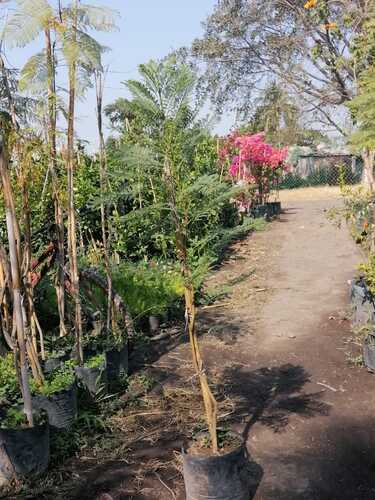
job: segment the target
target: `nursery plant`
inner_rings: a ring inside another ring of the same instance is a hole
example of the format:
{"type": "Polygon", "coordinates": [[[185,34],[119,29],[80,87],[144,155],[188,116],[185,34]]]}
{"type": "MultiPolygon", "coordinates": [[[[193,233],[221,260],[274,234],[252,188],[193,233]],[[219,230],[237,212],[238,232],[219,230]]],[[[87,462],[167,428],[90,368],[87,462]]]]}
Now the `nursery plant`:
{"type": "MultiPolygon", "coordinates": [[[[228,136],[220,152],[220,156],[224,164],[228,164],[229,174],[234,182],[245,184],[254,187],[253,200],[256,204],[262,204],[268,200],[272,189],[276,189],[281,178],[284,172],[288,170],[286,163],[288,152],[287,148],[280,149],[276,148],[265,142],[265,133],[261,132],[253,135],[242,135],[236,131],[228,136]]],[[[250,205],[251,201],[245,200],[241,202],[250,205]]]]}
{"type": "MultiPolygon", "coordinates": [[[[10,140],[17,129],[17,123],[12,100],[9,92],[9,101],[12,112],[12,116],[4,114],[0,115],[0,174],[3,191],[6,219],[10,273],[8,284],[12,288],[14,327],[16,336],[8,337],[14,356],[14,368],[22,397],[23,409],[22,416],[18,407],[5,407],[5,418],[3,424],[11,427],[0,429],[0,438],[5,451],[0,455],[1,460],[2,480],[9,481],[15,476],[41,473],[47,468],[49,460],[49,431],[48,424],[40,420],[40,414],[34,414],[29,381],[29,364],[38,383],[44,381],[38,360],[35,344],[30,337],[27,326],[30,325],[30,315],[33,311],[32,295],[27,293],[22,280],[21,255],[27,255],[27,237],[25,238],[26,246],[21,254],[21,244],[19,224],[15,209],[15,202],[12,185],[10,180],[8,150],[10,140]]],[[[6,386],[3,391],[9,389],[14,392],[14,377],[7,367],[10,380],[4,380],[6,386]]]]}

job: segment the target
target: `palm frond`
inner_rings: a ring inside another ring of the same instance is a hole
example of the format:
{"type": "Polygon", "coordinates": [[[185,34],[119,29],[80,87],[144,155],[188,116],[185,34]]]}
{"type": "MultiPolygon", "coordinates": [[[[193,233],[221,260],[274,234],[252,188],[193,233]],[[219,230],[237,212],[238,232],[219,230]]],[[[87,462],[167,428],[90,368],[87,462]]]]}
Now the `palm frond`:
{"type": "Polygon", "coordinates": [[[16,47],[23,47],[35,39],[44,28],[53,14],[52,8],[46,0],[17,0],[17,6],[18,8],[7,21],[3,30],[2,37],[6,44],[9,48],[16,47]]]}
{"type": "Polygon", "coordinates": [[[132,96],[137,105],[142,109],[155,115],[159,115],[162,111],[159,105],[158,98],[146,84],[142,82],[134,80],[129,80],[125,83],[132,96]]]}
{"type": "Polygon", "coordinates": [[[88,28],[97,30],[98,31],[113,31],[117,28],[116,24],[116,20],[119,16],[119,13],[110,8],[106,7],[83,4],[79,4],[77,11],[78,23],[82,30],[83,29],[88,28]]]}
{"type": "Polygon", "coordinates": [[[36,54],[28,60],[22,69],[19,82],[19,90],[22,92],[27,91],[31,93],[41,94],[46,93],[48,76],[48,70],[46,60],[46,54],[44,50],[36,54]]]}
{"type": "Polygon", "coordinates": [[[81,30],[67,29],[59,35],[62,43],[62,51],[68,66],[72,65],[74,63],[83,66],[87,69],[91,68],[92,71],[97,70],[101,70],[102,68],[101,58],[103,53],[108,49],[95,40],[93,37],[81,30]]]}

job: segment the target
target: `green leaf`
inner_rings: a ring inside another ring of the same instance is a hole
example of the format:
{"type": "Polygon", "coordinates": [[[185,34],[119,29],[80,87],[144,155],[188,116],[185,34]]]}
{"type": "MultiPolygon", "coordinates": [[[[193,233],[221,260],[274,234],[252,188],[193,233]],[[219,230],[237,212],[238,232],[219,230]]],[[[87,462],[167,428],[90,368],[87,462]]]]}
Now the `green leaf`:
{"type": "Polygon", "coordinates": [[[2,35],[8,48],[17,47],[23,47],[35,39],[45,27],[53,14],[52,8],[46,0],[17,0],[17,5],[18,9],[6,22],[2,35]]]}

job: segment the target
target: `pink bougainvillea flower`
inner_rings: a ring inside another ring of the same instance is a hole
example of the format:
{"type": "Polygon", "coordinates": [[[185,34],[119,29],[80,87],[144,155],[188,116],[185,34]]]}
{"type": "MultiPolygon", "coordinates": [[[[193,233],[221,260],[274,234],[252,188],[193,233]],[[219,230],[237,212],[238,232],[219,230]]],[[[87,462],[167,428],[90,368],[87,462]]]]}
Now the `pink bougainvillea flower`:
{"type": "Polygon", "coordinates": [[[220,151],[220,157],[223,161],[227,161],[229,165],[229,174],[235,182],[244,181],[250,185],[257,186],[260,199],[269,193],[278,183],[283,173],[288,171],[286,163],[288,152],[288,148],[276,148],[265,142],[265,132],[253,134],[241,134],[233,132],[228,136],[224,145],[220,151]]]}

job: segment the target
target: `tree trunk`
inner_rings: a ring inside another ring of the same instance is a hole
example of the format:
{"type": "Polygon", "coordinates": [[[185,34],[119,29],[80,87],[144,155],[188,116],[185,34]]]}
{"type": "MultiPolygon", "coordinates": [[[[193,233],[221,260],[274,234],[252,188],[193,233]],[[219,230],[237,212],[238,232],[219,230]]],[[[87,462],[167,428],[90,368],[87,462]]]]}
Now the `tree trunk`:
{"type": "Polygon", "coordinates": [[[113,289],[111,268],[110,261],[110,235],[111,235],[109,219],[108,208],[104,201],[104,197],[108,190],[108,180],[107,163],[104,139],[103,130],[103,115],[102,110],[104,83],[102,71],[95,72],[97,108],[97,120],[99,140],[100,156],[100,181],[101,203],[100,212],[101,210],[101,221],[102,237],[107,284],[107,331],[110,331],[114,319],[112,307],[112,297],[113,289]]]}
{"type": "Polygon", "coordinates": [[[58,272],[57,270],[56,289],[59,318],[59,330],[61,338],[67,334],[65,322],[65,298],[64,275],[65,258],[64,237],[64,222],[62,206],[60,198],[59,184],[57,170],[56,124],[56,76],[54,58],[54,53],[51,41],[51,33],[49,28],[46,28],[45,33],[46,58],[47,62],[48,82],[48,122],[49,160],[49,166],[51,174],[53,199],[54,207],[58,249],[57,260],[58,272]]]}
{"type": "Polygon", "coordinates": [[[366,188],[373,192],[374,188],[374,162],[375,152],[367,149],[362,152],[362,157],[364,165],[362,177],[362,182],[366,188]]]}
{"type": "Polygon", "coordinates": [[[23,270],[22,274],[23,278],[25,296],[22,305],[25,332],[26,344],[30,365],[32,369],[33,375],[38,384],[42,384],[44,379],[38,358],[38,354],[37,335],[35,319],[35,311],[33,299],[33,292],[31,272],[31,222],[29,200],[29,195],[27,187],[28,181],[26,173],[26,165],[27,159],[19,147],[19,178],[21,186],[22,198],[22,205],[23,227],[24,236],[23,257],[23,270]]]}
{"type": "MultiPolygon", "coordinates": [[[[366,149],[362,152],[362,157],[364,165],[362,178],[362,182],[365,187],[372,193],[374,192],[375,183],[374,174],[374,169],[375,151],[366,149]]],[[[370,249],[373,253],[375,250],[375,200],[372,198],[371,205],[372,216],[371,233],[370,249]]]]}
{"type": "MultiPolygon", "coordinates": [[[[75,59],[69,63],[69,98],[68,121],[67,149],[68,207],[68,246],[70,270],[72,286],[72,293],[75,305],[75,319],[74,323],[75,329],[76,351],[79,364],[83,364],[82,337],[82,325],[81,306],[79,290],[79,278],[77,248],[77,230],[75,206],[74,185],[74,165],[75,161],[74,148],[74,128],[75,110],[76,88],[76,69],[77,65],[75,59]]],[[[75,13],[75,18],[73,22],[73,39],[72,43],[76,44],[77,15],[75,13]]],[[[77,0],[74,8],[77,9],[77,0]]]]}
{"type": "Polygon", "coordinates": [[[200,351],[196,328],[196,318],[195,295],[192,280],[192,275],[188,260],[185,230],[183,228],[187,226],[187,214],[183,223],[182,222],[177,208],[175,179],[171,170],[168,159],[166,159],[164,167],[169,195],[169,203],[175,227],[176,243],[177,255],[181,265],[182,274],[184,279],[185,313],[185,328],[189,338],[192,354],[193,364],[200,384],[205,410],[207,423],[211,440],[212,451],[215,455],[218,451],[217,434],[217,402],[209,386],[207,375],[204,366],[200,351]]]}
{"type": "MultiPolygon", "coordinates": [[[[4,63],[3,57],[0,52],[0,69],[3,76],[4,90],[8,103],[8,105],[14,130],[18,130],[18,126],[15,108],[14,103],[12,96],[4,63]]],[[[13,223],[15,224],[14,228],[14,232],[16,240],[16,244],[18,257],[20,264],[22,260],[21,249],[21,236],[18,221],[15,216],[13,223]]],[[[16,213],[13,196],[9,201],[12,205],[12,210],[15,215],[16,213]]]]}
{"type": "Polygon", "coordinates": [[[22,309],[21,280],[20,264],[18,256],[17,245],[14,229],[16,226],[15,220],[16,216],[13,210],[14,202],[13,194],[11,186],[8,168],[8,160],[5,141],[5,137],[0,134],[0,170],[6,213],[6,221],[8,237],[12,283],[13,295],[13,304],[17,334],[17,339],[19,351],[19,363],[21,375],[21,386],[24,402],[24,409],[29,425],[33,427],[33,417],[31,397],[29,383],[26,352],[26,345],[23,313],[22,309]]]}

